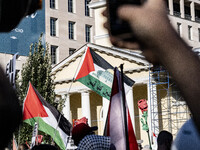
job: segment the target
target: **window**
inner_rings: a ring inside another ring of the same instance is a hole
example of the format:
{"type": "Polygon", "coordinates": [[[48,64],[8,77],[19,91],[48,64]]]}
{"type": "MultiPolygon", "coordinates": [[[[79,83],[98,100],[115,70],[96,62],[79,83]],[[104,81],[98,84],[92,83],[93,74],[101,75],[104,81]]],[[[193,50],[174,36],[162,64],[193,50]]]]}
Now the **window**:
{"type": "Polygon", "coordinates": [[[191,13],[190,6],[184,6],[185,15],[185,19],[190,20],[191,20],[191,13]]]}
{"type": "Polygon", "coordinates": [[[181,17],[180,8],[180,4],[178,3],[173,3],[173,7],[174,13],[173,11],[174,16],[181,17]]]}
{"type": "Polygon", "coordinates": [[[181,23],[177,23],[177,31],[180,36],[181,34],[181,23]]]}
{"type": "Polygon", "coordinates": [[[169,14],[170,13],[169,4],[169,0],[165,0],[165,3],[167,7],[167,13],[169,14]]]}
{"type": "Polygon", "coordinates": [[[55,9],[56,7],[55,0],[50,0],[50,8],[55,9]]]}
{"type": "Polygon", "coordinates": [[[57,36],[57,31],[56,33],[57,27],[57,18],[50,18],[50,35],[53,36],[57,36]]]}
{"type": "Polygon", "coordinates": [[[69,33],[69,39],[74,39],[74,28],[75,22],[69,21],[68,25],[69,33]]]}
{"type": "Polygon", "coordinates": [[[91,27],[93,26],[89,25],[85,25],[85,36],[86,42],[91,42],[91,27]]]}
{"type": "Polygon", "coordinates": [[[90,10],[88,6],[88,5],[90,1],[91,0],[85,0],[85,16],[90,16],[90,10]]]}
{"type": "Polygon", "coordinates": [[[69,55],[72,55],[75,51],[77,49],[71,48],[69,48],[69,55]]]}
{"type": "Polygon", "coordinates": [[[68,12],[73,12],[73,0],[68,0],[68,12]]]}
{"type": "Polygon", "coordinates": [[[192,26],[188,26],[188,39],[191,40],[192,40],[192,26]]]}
{"type": "Polygon", "coordinates": [[[195,18],[197,22],[200,22],[200,10],[199,9],[195,9],[195,18]]]}
{"type": "Polygon", "coordinates": [[[58,46],[55,46],[51,45],[51,61],[52,65],[56,64],[57,60],[57,58],[56,60],[57,56],[56,53],[57,55],[57,50],[58,46]]]}
{"type": "Polygon", "coordinates": [[[165,3],[168,9],[169,9],[169,0],[166,0],[165,3]]]}

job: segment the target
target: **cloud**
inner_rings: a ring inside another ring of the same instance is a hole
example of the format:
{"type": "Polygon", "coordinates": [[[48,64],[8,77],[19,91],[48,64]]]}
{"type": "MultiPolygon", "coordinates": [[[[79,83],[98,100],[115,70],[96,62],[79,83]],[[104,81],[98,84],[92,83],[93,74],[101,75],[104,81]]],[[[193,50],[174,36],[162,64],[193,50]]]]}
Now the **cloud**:
{"type": "Polygon", "coordinates": [[[17,37],[16,36],[12,36],[9,38],[13,39],[17,39],[17,37]]]}

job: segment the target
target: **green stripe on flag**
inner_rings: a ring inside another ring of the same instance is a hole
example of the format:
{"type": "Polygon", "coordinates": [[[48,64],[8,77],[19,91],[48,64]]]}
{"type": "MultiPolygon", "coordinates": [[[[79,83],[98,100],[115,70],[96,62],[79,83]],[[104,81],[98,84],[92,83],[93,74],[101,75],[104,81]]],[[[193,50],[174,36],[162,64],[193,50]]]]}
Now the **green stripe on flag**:
{"type": "Polygon", "coordinates": [[[94,91],[101,96],[106,98],[106,99],[110,100],[111,90],[111,88],[107,85],[102,82],[96,78],[92,76],[90,74],[86,76],[78,79],[79,83],[80,82],[89,88],[94,91]]]}
{"type": "Polygon", "coordinates": [[[61,138],[59,133],[58,130],[57,130],[48,124],[44,122],[42,118],[40,117],[37,117],[33,118],[25,120],[23,121],[25,122],[32,126],[34,126],[35,122],[38,122],[39,127],[38,130],[43,131],[43,132],[48,134],[49,135],[53,138],[54,138],[55,143],[63,150],[67,149],[66,148],[65,145],[62,140],[62,138],[61,138]]]}

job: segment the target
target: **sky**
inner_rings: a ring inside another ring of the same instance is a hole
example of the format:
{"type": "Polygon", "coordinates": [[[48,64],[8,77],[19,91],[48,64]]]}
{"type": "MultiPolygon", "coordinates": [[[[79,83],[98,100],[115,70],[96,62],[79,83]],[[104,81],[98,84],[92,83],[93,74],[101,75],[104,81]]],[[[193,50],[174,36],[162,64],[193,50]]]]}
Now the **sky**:
{"type": "MultiPolygon", "coordinates": [[[[21,55],[26,56],[29,54],[29,48],[31,44],[37,41],[38,41],[40,34],[44,32],[43,37],[45,37],[45,13],[44,0],[43,2],[43,6],[42,10],[39,10],[35,13],[22,19],[19,25],[11,31],[7,33],[0,33],[0,53],[14,54],[18,52],[20,56],[21,55]]],[[[44,38],[43,39],[45,42],[44,38]]]]}

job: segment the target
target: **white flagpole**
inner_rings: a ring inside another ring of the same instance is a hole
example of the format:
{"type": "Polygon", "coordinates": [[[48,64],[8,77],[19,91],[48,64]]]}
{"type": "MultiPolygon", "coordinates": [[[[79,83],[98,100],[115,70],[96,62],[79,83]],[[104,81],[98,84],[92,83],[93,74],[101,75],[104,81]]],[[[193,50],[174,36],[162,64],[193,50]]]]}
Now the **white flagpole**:
{"type": "Polygon", "coordinates": [[[31,144],[31,148],[32,148],[36,145],[38,144],[35,143],[36,139],[38,130],[38,125],[36,121],[33,129],[33,130],[31,144]]]}
{"type": "MultiPolygon", "coordinates": [[[[77,74],[78,70],[80,67],[81,62],[83,61],[83,56],[85,56],[85,55],[87,51],[87,47],[88,48],[86,45],[86,49],[84,55],[81,56],[81,58],[77,67],[75,73],[73,77],[73,79],[71,83],[68,91],[67,93],[68,95],[70,91],[73,83],[75,79],[75,77],[77,74]]],[[[54,134],[53,141],[52,139],[53,143],[56,136],[56,131],[59,125],[59,124],[61,117],[62,114],[60,114],[56,128],[54,134]]],[[[65,146],[66,148],[67,146],[67,142],[65,146]]]]}

